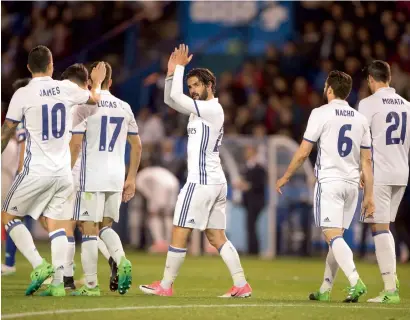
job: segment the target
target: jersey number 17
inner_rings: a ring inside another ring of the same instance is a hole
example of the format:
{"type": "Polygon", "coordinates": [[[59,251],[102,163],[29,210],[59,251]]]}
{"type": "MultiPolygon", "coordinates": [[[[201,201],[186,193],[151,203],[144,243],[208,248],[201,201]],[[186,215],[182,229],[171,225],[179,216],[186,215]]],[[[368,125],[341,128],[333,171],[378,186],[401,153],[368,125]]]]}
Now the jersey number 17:
{"type": "MultiPolygon", "coordinates": [[[[114,124],[115,126],[114,132],[108,147],[108,152],[112,152],[120,132],[124,117],[109,117],[109,122],[110,124],[114,124]]],[[[99,151],[106,151],[107,149],[107,135],[108,117],[106,116],[102,116],[101,121],[100,140],[99,147],[99,151]]]]}

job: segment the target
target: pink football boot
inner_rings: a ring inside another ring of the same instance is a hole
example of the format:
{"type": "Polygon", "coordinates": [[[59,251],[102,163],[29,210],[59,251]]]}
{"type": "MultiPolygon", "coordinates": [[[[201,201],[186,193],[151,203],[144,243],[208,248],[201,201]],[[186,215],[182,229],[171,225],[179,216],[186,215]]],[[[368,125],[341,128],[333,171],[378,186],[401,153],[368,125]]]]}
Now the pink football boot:
{"type": "Polygon", "coordinates": [[[173,288],[165,289],[161,286],[160,281],[156,281],[149,285],[140,285],[139,288],[142,292],[149,295],[166,296],[172,296],[173,294],[173,288]]]}
{"type": "Polygon", "coordinates": [[[234,286],[225,294],[219,297],[224,298],[244,298],[251,297],[252,291],[252,290],[251,286],[247,283],[246,285],[242,287],[238,287],[234,286]]]}

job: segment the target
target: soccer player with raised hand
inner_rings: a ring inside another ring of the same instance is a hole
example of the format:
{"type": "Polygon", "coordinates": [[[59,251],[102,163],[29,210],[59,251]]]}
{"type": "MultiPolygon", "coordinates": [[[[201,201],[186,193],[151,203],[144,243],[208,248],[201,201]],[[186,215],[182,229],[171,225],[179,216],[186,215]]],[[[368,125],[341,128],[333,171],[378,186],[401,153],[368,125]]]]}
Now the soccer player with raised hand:
{"type": "Polygon", "coordinates": [[[169,61],[164,96],[165,103],[177,111],[189,116],[187,153],[188,157],[188,178],[178,197],[175,210],[171,243],[169,247],[162,280],[148,285],[141,285],[140,290],[147,294],[162,296],[173,296],[173,284],[185,259],[188,239],[193,229],[204,231],[209,241],[219,252],[230,272],[233,280],[233,286],[227,293],[221,296],[225,298],[251,297],[252,289],[246,280],[239,256],[234,246],[227,238],[225,233],[226,225],[226,204],[227,188],[226,179],[220,162],[219,151],[223,135],[224,113],[218,99],[214,97],[216,81],[215,76],[207,69],[200,68],[191,70],[187,75],[187,83],[190,96],[184,95],[183,86],[184,68],[192,59],[187,46],[181,45],[171,55],[169,61]]]}

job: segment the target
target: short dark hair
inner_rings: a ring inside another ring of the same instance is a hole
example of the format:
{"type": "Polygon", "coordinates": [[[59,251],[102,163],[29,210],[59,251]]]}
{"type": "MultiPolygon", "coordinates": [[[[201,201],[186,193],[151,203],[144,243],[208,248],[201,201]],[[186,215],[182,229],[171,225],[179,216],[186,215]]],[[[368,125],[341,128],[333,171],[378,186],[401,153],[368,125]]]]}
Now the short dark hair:
{"type": "Polygon", "coordinates": [[[391,73],[389,64],[387,62],[379,60],[374,60],[367,66],[366,71],[366,77],[371,76],[373,77],[375,81],[379,82],[383,82],[386,83],[390,81],[391,77],[391,73]]]}
{"type": "MultiPolygon", "coordinates": [[[[107,87],[108,85],[108,83],[112,76],[112,68],[110,64],[107,62],[103,62],[105,63],[106,71],[106,75],[104,80],[101,85],[103,87],[107,87]]],[[[93,62],[89,69],[89,74],[91,75],[92,70],[97,66],[100,61],[93,62]]]]}
{"type": "Polygon", "coordinates": [[[46,46],[40,45],[35,47],[30,51],[28,58],[28,64],[30,69],[32,73],[45,73],[47,70],[48,65],[51,63],[52,57],[52,53],[46,46]]]}
{"type": "Polygon", "coordinates": [[[186,78],[187,79],[191,78],[192,77],[196,77],[203,83],[207,86],[211,83],[211,88],[213,93],[215,94],[216,90],[216,78],[212,72],[208,69],[204,68],[194,68],[187,73],[186,78]]]}
{"type": "Polygon", "coordinates": [[[333,89],[334,95],[338,98],[345,100],[349,95],[351,91],[352,87],[352,80],[351,76],[343,72],[336,70],[335,70],[329,73],[327,80],[327,85],[333,89]]]}
{"type": "Polygon", "coordinates": [[[78,84],[82,84],[87,83],[88,79],[88,71],[86,67],[82,64],[80,63],[76,63],[67,68],[62,74],[61,76],[61,80],[66,80],[66,79],[74,82],[78,84]]]}
{"type": "Polygon", "coordinates": [[[20,78],[22,79],[17,79],[12,85],[13,90],[14,92],[21,88],[26,86],[30,81],[32,79],[28,78],[20,78]]]}

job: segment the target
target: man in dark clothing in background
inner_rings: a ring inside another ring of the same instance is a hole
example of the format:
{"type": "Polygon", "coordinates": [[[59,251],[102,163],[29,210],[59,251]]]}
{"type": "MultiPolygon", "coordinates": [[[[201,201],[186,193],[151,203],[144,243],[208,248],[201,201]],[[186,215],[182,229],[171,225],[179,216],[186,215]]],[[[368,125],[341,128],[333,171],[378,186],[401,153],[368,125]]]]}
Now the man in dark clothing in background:
{"type": "Polygon", "coordinates": [[[242,180],[235,182],[234,187],[242,191],[243,191],[243,203],[247,213],[248,250],[249,254],[259,254],[259,246],[256,228],[257,220],[265,205],[265,190],[267,178],[266,175],[266,171],[261,165],[257,163],[257,149],[253,146],[247,146],[244,152],[245,152],[244,156],[246,161],[246,166],[242,173],[242,180]]]}

